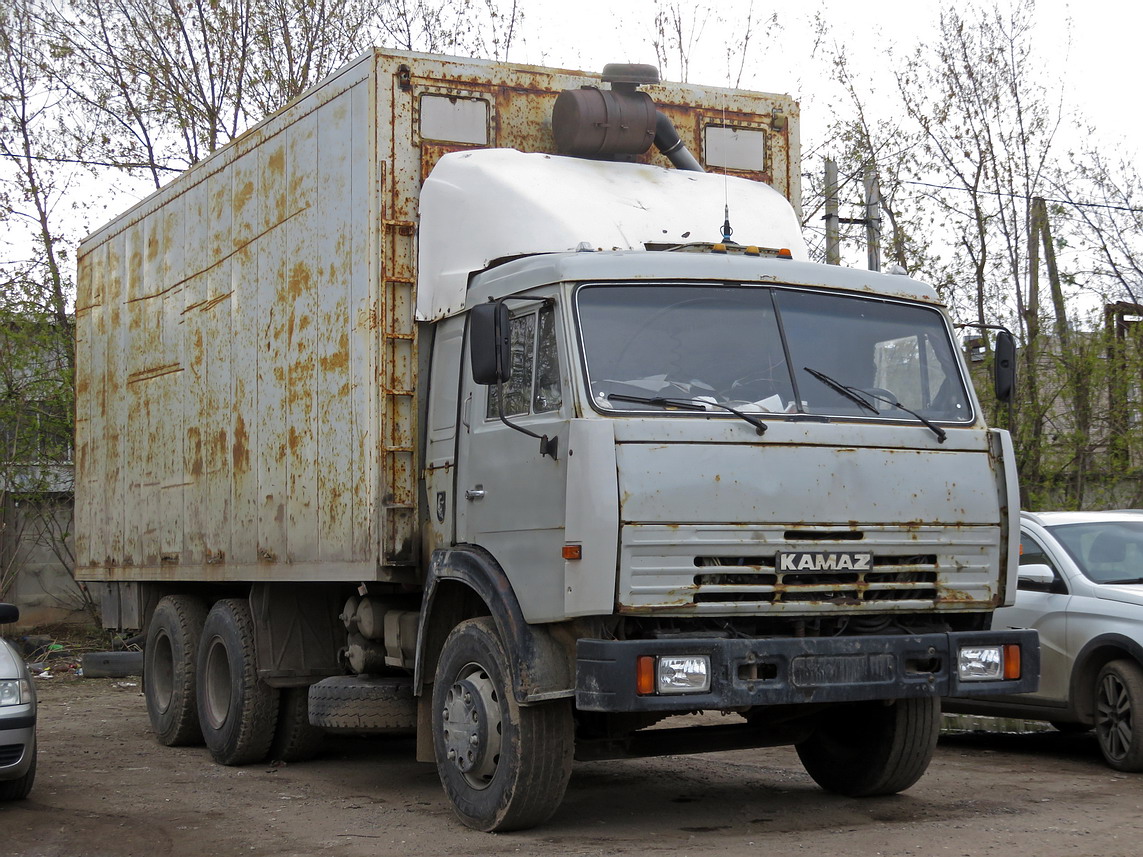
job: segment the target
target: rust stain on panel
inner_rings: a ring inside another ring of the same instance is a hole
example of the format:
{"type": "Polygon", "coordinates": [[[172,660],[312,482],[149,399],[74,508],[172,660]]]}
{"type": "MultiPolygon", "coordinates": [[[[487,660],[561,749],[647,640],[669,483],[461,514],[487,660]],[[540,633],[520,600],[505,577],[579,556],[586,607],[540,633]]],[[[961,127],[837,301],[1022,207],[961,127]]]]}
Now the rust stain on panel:
{"type": "Polygon", "coordinates": [[[190,473],[192,477],[200,477],[203,473],[203,463],[201,437],[199,427],[192,426],[187,428],[187,442],[190,461],[190,473]]]}
{"type": "Polygon", "coordinates": [[[283,148],[277,147],[271,154],[268,160],[268,167],[271,172],[277,175],[285,174],[285,152],[283,148]]]}
{"type": "Polygon", "coordinates": [[[128,377],[127,384],[133,384],[142,381],[144,381],[183,371],[183,367],[178,363],[144,369],[131,373],[128,377]]]}
{"type": "Polygon", "coordinates": [[[199,309],[204,312],[209,311],[219,304],[228,299],[233,295],[233,289],[231,291],[190,305],[181,311],[180,315],[185,315],[194,310],[199,309]]]}
{"type": "Polygon", "coordinates": [[[248,437],[245,420],[242,415],[238,414],[235,427],[235,433],[232,454],[233,468],[236,473],[245,473],[250,471],[250,457],[248,445],[248,437]]]}
{"type": "Polygon", "coordinates": [[[340,335],[337,351],[322,357],[320,361],[322,369],[327,372],[333,372],[347,369],[349,361],[349,342],[348,333],[344,331],[340,335]]]}
{"type": "Polygon", "coordinates": [[[248,180],[239,188],[235,194],[234,201],[235,209],[240,212],[249,202],[253,198],[255,191],[255,187],[253,181],[248,180]]]}
{"type": "Polygon", "coordinates": [[[309,267],[303,262],[296,262],[290,270],[287,282],[288,296],[292,299],[296,299],[300,297],[309,289],[311,280],[311,273],[309,267]]]}

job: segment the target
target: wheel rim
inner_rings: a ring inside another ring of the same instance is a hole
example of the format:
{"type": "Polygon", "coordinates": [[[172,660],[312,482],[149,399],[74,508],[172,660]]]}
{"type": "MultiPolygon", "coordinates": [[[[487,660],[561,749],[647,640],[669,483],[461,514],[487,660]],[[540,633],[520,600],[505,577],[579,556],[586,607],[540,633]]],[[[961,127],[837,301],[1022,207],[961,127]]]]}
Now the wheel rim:
{"type": "Polygon", "coordinates": [[[1123,760],[1131,750],[1132,723],[1133,715],[1130,696],[1127,688],[1117,675],[1109,673],[1101,681],[1097,697],[1096,727],[1100,744],[1108,758],[1117,761],[1123,760]]]}
{"type": "Polygon", "coordinates": [[[165,633],[160,633],[153,644],[154,657],[151,666],[149,679],[152,690],[152,698],[159,713],[165,713],[170,706],[174,693],[174,661],[173,646],[169,635],[165,633]]]}
{"type": "Polygon", "coordinates": [[[217,730],[222,728],[226,721],[231,707],[231,677],[229,660],[226,647],[219,638],[215,637],[210,642],[207,654],[204,690],[206,719],[211,727],[217,730]]]}
{"type": "Polygon", "coordinates": [[[480,664],[470,663],[460,670],[455,681],[448,691],[444,703],[442,726],[446,759],[458,770],[468,784],[475,789],[486,789],[493,780],[499,763],[502,743],[502,720],[498,691],[488,672],[480,664]]]}

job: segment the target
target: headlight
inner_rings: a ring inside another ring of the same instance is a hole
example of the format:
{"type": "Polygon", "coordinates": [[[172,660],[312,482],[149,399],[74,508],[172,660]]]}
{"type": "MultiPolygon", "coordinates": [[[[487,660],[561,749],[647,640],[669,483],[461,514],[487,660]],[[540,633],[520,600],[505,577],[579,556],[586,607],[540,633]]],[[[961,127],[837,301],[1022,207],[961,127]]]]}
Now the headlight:
{"type": "Polygon", "coordinates": [[[958,658],[958,676],[961,681],[987,681],[1019,679],[1021,674],[1021,658],[1019,645],[975,646],[960,648],[958,658]]]}
{"type": "Polygon", "coordinates": [[[643,694],[657,693],[662,694],[701,693],[710,691],[710,657],[705,655],[699,656],[680,655],[655,657],[645,656],[638,658],[638,693],[643,694]]]}
{"type": "Polygon", "coordinates": [[[31,702],[31,690],[28,681],[24,679],[0,680],[0,706],[6,706],[17,705],[31,702]]]}

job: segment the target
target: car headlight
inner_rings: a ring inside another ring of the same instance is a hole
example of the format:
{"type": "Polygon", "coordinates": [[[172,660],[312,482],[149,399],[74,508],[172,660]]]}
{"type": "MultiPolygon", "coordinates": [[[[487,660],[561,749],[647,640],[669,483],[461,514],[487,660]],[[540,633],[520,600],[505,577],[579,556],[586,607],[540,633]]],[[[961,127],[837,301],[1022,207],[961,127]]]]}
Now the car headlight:
{"type": "Polygon", "coordinates": [[[8,706],[31,703],[31,689],[29,683],[26,679],[16,679],[14,680],[0,680],[0,706],[8,706]]]}

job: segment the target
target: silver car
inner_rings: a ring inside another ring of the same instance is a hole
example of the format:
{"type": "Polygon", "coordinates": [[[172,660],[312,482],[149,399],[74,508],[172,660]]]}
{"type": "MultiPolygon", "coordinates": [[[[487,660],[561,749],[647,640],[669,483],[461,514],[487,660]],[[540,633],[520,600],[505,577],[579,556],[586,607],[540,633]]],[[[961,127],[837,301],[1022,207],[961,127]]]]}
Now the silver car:
{"type": "Polygon", "coordinates": [[[945,700],[944,710],[1048,721],[1061,731],[1095,730],[1100,748],[1109,766],[1122,771],[1143,771],[1143,511],[1022,513],[1019,583],[1014,606],[995,611],[993,628],[1033,628],[1039,632],[1041,648],[1041,678],[1038,692],[1004,697],[945,700]]]}
{"type": "MultiPolygon", "coordinates": [[[[35,727],[36,723],[36,700],[34,687],[25,663],[15,649],[0,638],[0,801],[23,799],[29,794],[35,777],[37,752],[35,727]]],[[[15,622],[19,617],[19,610],[11,604],[0,603],[0,625],[15,622]]]]}

